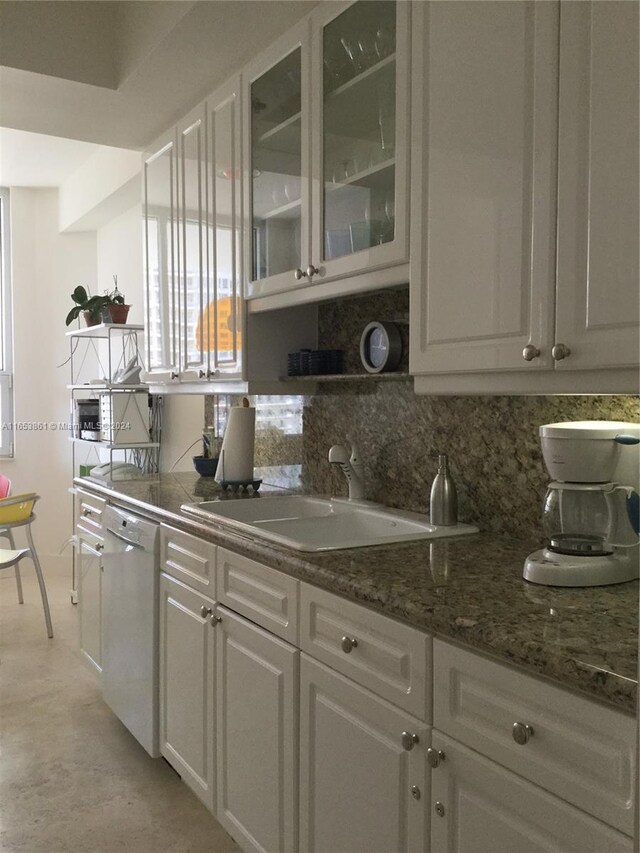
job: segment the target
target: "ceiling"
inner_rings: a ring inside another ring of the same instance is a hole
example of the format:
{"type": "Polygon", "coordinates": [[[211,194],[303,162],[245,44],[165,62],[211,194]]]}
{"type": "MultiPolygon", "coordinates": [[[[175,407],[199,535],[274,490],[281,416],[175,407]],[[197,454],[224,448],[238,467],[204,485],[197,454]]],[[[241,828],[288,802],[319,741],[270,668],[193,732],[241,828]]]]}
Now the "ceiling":
{"type": "Polygon", "coordinates": [[[0,0],[0,126],[97,144],[142,149],[316,5],[316,0],[104,0],[0,0]]]}

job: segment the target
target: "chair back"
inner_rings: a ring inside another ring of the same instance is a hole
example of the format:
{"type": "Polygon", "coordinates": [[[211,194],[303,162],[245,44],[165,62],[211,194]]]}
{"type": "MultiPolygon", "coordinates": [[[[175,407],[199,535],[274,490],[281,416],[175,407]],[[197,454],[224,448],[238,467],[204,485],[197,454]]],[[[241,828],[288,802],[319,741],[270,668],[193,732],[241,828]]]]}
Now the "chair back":
{"type": "Polygon", "coordinates": [[[0,528],[10,525],[24,523],[30,519],[33,513],[33,508],[35,503],[40,497],[34,493],[27,493],[7,498],[0,500],[0,528]]]}
{"type": "Polygon", "coordinates": [[[4,475],[0,473],[0,499],[3,499],[9,496],[11,489],[11,481],[4,475]]]}

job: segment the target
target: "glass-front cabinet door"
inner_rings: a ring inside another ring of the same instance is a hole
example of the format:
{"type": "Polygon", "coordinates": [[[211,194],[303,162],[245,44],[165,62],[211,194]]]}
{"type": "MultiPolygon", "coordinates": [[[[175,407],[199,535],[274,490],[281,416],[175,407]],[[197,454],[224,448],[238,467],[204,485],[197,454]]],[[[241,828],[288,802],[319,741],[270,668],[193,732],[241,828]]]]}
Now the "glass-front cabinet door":
{"type": "Polygon", "coordinates": [[[207,358],[207,378],[211,381],[242,376],[244,335],[242,285],[242,252],[241,139],[240,78],[236,77],[207,102],[207,127],[209,172],[206,229],[207,263],[206,299],[200,325],[203,345],[207,358]]]}
{"type": "Polygon", "coordinates": [[[313,92],[318,94],[313,104],[312,125],[314,129],[312,153],[313,196],[312,219],[313,225],[312,262],[318,269],[314,282],[387,266],[408,260],[408,215],[409,197],[408,174],[409,133],[409,3],[395,0],[360,0],[339,7],[336,15],[336,4],[321,4],[314,16],[312,56],[313,92]]]}
{"type": "Polygon", "coordinates": [[[247,269],[247,296],[257,296],[286,290],[304,281],[309,261],[309,203],[310,195],[309,106],[309,69],[310,25],[308,20],[273,45],[245,74],[245,200],[246,222],[245,230],[247,269]]]}
{"type": "Polygon", "coordinates": [[[206,302],[204,222],[206,198],[206,146],[205,135],[206,119],[204,107],[200,107],[178,125],[178,279],[180,296],[177,314],[180,331],[180,379],[186,381],[206,377],[206,356],[203,341],[203,329],[200,321],[206,302]]]}
{"type": "Polygon", "coordinates": [[[158,381],[177,380],[180,357],[179,346],[179,311],[177,197],[177,144],[175,130],[162,137],[145,155],[143,162],[144,226],[145,313],[146,337],[146,370],[158,381]]]}

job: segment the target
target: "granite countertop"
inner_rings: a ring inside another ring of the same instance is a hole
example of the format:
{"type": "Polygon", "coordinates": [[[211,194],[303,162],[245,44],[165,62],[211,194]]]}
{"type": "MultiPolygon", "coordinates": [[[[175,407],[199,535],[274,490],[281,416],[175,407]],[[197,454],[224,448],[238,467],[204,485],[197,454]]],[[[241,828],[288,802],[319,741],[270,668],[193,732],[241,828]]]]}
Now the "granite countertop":
{"type": "MultiPolygon", "coordinates": [[[[181,512],[181,504],[236,496],[222,493],[213,480],[185,472],[103,486],[85,478],[74,483],[109,495],[112,500],[119,501],[318,586],[347,597],[431,633],[507,662],[633,714],[636,708],[638,636],[638,582],[596,588],[566,589],[539,586],[525,582],[521,575],[524,557],[538,544],[502,538],[488,533],[443,540],[320,553],[295,552],[264,541],[243,536],[222,525],[204,525],[181,512]]],[[[298,466],[264,470],[262,492],[271,494],[301,492],[298,466]]]]}

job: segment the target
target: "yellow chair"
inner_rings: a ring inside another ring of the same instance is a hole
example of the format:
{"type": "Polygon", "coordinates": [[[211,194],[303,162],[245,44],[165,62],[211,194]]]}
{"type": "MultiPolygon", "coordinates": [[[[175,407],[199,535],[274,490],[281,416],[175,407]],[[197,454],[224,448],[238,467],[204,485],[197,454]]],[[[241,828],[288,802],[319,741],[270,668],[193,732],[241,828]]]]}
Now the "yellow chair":
{"type": "Polygon", "coordinates": [[[22,587],[18,564],[23,558],[28,557],[33,561],[40,589],[42,600],[48,637],[53,638],[53,632],[46,588],[42,571],[31,533],[31,524],[36,517],[33,511],[34,506],[39,497],[36,493],[29,493],[0,499],[0,536],[8,537],[11,549],[0,549],[0,570],[15,566],[16,579],[19,603],[23,603],[22,587]],[[18,527],[26,527],[25,532],[29,548],[16,549],[13,534],[13,529],[18,527]]]}

